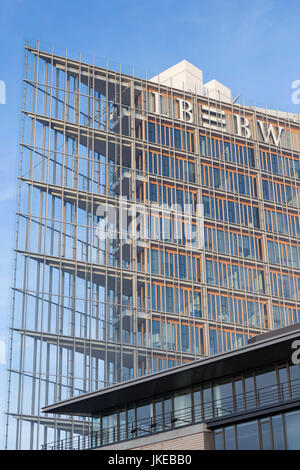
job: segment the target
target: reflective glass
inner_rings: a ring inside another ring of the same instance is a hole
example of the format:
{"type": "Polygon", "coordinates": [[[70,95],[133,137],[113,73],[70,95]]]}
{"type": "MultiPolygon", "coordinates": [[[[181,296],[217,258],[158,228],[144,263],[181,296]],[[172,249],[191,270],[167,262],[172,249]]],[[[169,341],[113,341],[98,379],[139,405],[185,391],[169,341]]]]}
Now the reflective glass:
{"type": "Polygon", "coordinates": [[[259,445],[258,424],[256,420],[251,422],[243,423],[236,426],[238,446],[238,450],[259,450],[259,445]]]}
{"type": "Polygon", "coordinates": [[[274,368],[269,369],[258,371],[256,373],[257,405],[260,406],[265,406],[273,403],[278,400],[278,393],[276,375],[274,368]]]}
{"type": "Polygon", "coordinates": [[[232,414],[233,412],[233,401],[232,386],[232,382],[225,381],[214,386],[214,403],[215,417],[219,417],[232,414]]]}
{"type": "Polygon", "coordinates": [[[289,366],[289,369],[291,384],[292,398],[299,398],[300,396],[300,367],[298,364],[294,364],[289,366]]]}
{"type": "Polygon", "coordinates": [[[286,436],[287,450],[300,450],[300,410],[291,412],[284,414],[285,426],[286,436]]]}
{"type": "Polygon", "coordinates": [[[272,450],[271,430],[270,422],[270,418],[265,419],[260,421],[261,428],[262,448],[264,450],[272,450]]]}
{"type": "Polygon", "coordinates": [[[214,435],[215,450],[224,450],[223,437],[223,431],[221,430],[215,430],[214,435]]]}
{"type": "Polygon", "coordinates": [[[140,436],[149,433],[151,429],[150,427],[151,425],[151,419],[153,415],[152,411],[153,407],[151,403],[143,403],[138,405],[136,409],[137,423],[137,435],[140,436]]]}
{"type": "Polygon", "coordinates": [[[186,425],[191,423],[192,419],[191,400],[191,393],[183,391],[182,392],[174,394],[174,412],[175,426],[177,427],[186,425]]]}
{"type": "Polygon", "coordinates": [[[235,436],[235,431],[234,426],[229,426],[224,428],[225,445],[225,449],[228,450],[234,450],[236,449],[235,436]]]}
{"type": "Polygon", "coordinates": [[[272,428],[273,436],[274,450],[281,450],[285,449],[284,439],[283,428],[282,415],[272,416],[272,428]]]}

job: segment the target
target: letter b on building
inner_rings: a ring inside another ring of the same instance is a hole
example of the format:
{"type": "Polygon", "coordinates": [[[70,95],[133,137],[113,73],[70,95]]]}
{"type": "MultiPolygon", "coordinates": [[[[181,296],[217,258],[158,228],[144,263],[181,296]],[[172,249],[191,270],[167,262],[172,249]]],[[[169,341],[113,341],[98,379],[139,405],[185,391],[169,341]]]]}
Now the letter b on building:
{"type": "Polygon", "coordinates": [[[6,87],[5,82],[0,80],[0,104],[6,104],[6,87]]]}

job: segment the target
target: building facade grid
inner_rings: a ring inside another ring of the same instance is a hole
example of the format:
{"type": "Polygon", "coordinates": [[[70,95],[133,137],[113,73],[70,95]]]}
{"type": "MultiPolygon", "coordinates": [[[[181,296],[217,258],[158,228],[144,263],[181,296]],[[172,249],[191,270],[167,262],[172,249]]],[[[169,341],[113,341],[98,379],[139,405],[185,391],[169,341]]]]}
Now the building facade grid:
{"type": "Polygon", "coordinates": [[[83,418],[55,417],[41,413],[42,407],[65,398],[245,345],[249,338],[268,330],[299,322],[300,279],[299,252],[299,176],[300,126],[294,117],[224,102],[70,59],[27,46],[18,184],[18,199],[8,389],[6,446],[12,448],[38,448],[48,442],[86,433],[91,423],[83,418]],[[203,244],[194,236],[203,222],[203,244]],[[198,214],[202,207],[204,219],[198,214]]]}

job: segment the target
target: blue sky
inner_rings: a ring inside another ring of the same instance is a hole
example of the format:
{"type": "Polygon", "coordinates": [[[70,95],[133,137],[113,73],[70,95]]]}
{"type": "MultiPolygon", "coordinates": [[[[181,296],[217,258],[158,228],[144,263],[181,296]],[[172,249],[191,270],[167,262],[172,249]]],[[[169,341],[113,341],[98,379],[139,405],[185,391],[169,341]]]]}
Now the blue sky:
{"type": "MultiPolygon", "coordinates": [[[[23,47],[26,41],[34,42],[39,39],[42,48],[54,48],[55,52],[62,53],[68,48],[68,55],[77,58],[82,51],[83,59],[95,56],[115,64],[120,62],[128,73],[134,67],[137,74],[154,75],[185,58],[203,70],[205,81],[215,78],[231,88],[234,96],[241,93],[247,103],[300,113],[300,106],[291,102],[291,83],[300,78],[299,24],[300,20],[300,0],[185,0],[109,0],[51,0],[2,0],[0,4],[0,80],[5,81],[7,90],[6,105],[0,104],[0,246],[2,254],[0,258],[0,341],[7,333],[9,306],[9,288],[12,278],[15,197],[20,116],[22,101],[22,77],[24,57],[23,47]]],[[[0,412],[3,407],[5,383],[4,366],[0,364],[0,412]]]]}

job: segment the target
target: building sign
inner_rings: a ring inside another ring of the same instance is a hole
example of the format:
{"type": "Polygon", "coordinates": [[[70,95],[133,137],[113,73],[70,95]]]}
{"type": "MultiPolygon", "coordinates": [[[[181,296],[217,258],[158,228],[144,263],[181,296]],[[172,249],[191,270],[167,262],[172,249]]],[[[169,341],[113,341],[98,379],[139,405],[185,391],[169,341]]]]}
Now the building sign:
{"type": "MultiPolygon", "coordinates": [[[[281,138],[284,132],[284,128],[279,126],[273,126],[273,124],[268,124],[263,121],[258,120],[256,121],[257,129],[257,138],[267,144],[273,144],[277,146],[281,145],[281,138]]],[[[250,123],[249,119],[244,116],[234,114],[235,123],[236,127],[236,134],[241,137],[252,138],[256,138],[252,134],[250,123]]]]}
{"type": "MultiPolygon", "coordinates": [[[[256,121],[256,127],[247,117],[238,114],[234,114],[234,124],[233,122],[234,132],[237,136],[252,139],[256,139],[266,144],[271,144],[279,147],[282,143],[282,139],[285,133],[284,127],[279,126],[259,120],[256,121]]],[[[201,105],[200,120],[202,126],[212,129],[222,130],[225,132],[230,132],[228,128],[228,117],[223,110],[212,107],[201,105]]],[[[193,106],[191,102],[180,98],[175,98],[175,102],[172,107],[175,108],[176,118],[187,123],[192,123],[196,122],[193,106]]],[[[162,102],[165,98],[161,96],[161,94],[156,92],[152,92],[154,99],[153,113],[160,115],[166,115],[170,116],[171,113],[166,112],[162,112],[162,102]]],[[[167,109],[165,105],[163,109],[167,109]]]]}

